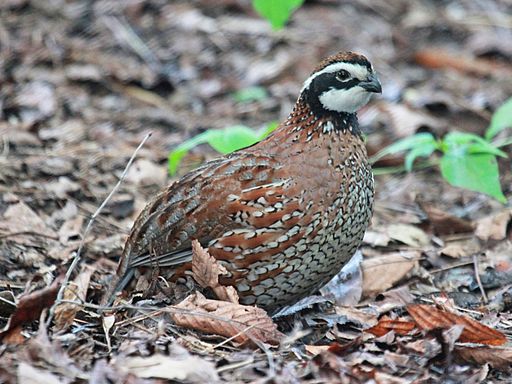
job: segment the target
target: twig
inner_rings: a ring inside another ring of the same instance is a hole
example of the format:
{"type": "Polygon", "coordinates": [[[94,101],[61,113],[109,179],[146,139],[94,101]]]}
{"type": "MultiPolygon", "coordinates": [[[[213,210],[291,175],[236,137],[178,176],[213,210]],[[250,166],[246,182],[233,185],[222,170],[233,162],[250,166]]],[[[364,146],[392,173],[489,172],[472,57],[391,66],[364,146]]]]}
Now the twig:
{"type": "Polygon", "coordinates": [[[479,273],[478,259],[476,254],[474,254],[473,257],[473,262],[475,274],[475,278],[481,292],[485,304],[489,303],[488,302],[488,298],[481,282],[480,276],[479,273]]]}
{"type": "Polygon", "coordinates": [[[473,262],[469,261],[465,262],[462,262],[454,264],[449,265],[445,267],[436,269],[430,271],[431,274],[443,272],[448,270],[466,266],[473,264],[473,262]]]}
{"type": "Polygon", "coordinates": [[[85,239],[87,238],[93,223],[97,217],[119,188],[125,177],[138,152],[150,137],[153,133],[149,132],[134,151],[125,168],[118,181],[112,190],[91,217],[87,225],[81,240],[77,251],[71,264],[67,271],[64,279],[60,288],[55,302],[50,309],[49,315],[47,321],[47,327],[53,318],[56,308],[62,301],[65,289],[73,272],[76,268],[81,258],[81,253],[85,243],[85,239]]]}
{"type": "Polygon", "coordinates": [[[220,347],[223,346],[229,342],[233,340],[239,336],[246,333],[248,331],[255,327],[255,324],[253,324],[241,330],[238,333],[228,338],[217,344],[212,346],[212,350],[220,347]]]}
{"type": "Polygon", "coordinates": [[[18,232],[14,232],[2,234],[0,234],[0,239],[2,239],[17,236],[34,236],[46,238],[53,240],[57,240],[58,242],[59,238],[58,237],[32,231],[20,231],[18,232]]]}
{"type": "Polygon", "coordinates": [[[105,25],[110,29],[114,36],[122,44],[128,47],[142,59],[151,69],[157,73],[161,73],[162,64],[156,55],[151,50],[148,46],[125,19],[121,19],[113,16],[105,16],[103,20],[105,25]]]}

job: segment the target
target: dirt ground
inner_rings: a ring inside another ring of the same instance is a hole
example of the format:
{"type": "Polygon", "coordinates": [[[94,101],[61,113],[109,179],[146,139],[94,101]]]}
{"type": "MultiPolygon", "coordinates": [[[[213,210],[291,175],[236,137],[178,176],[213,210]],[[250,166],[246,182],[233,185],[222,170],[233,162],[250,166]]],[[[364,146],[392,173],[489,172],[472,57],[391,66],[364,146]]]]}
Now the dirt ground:
{"type": "MultiPolygon", "coordinates": [[[[170,305],[132,298],[121,309],[100,314],[98,306],[137,214],[152,195],[173,180],[167,173],[167,154],[179,143],[208,129],[242,124],[255,128],[287,118],[304,80],[321,58],[343,49],[367,54],[380,76],[384,92],[358,114],[372,154],[399,139],[425,130],[439,137],[454,130],[483,134],[493,113],[512,93],[512,4],[508,1],[307,0],[282,31],[273,31],[268,23],[254,12],[249,0],[127,1],[4,0],[0,2],[0,323],[0,383],[76,383],[239,382],[446,383],[511,382],[512,290],[512,249],[510,229],[512,209],[487,196],[450,186],[433,166],[407,173],[387,171],[383,168],[401,165],[404,157],[386,158],[376,163],[376,202],[374,216],[361,250],[362,261],[328,288],[268,322],[279,329],[278,343],[264,338],[241,344],[238,338],[179,324],[170,305]],[[86,232],[88,222],[117,183],[136,148],[150,131],[153,135],[144,144],[117,191],[86,232]],[[49,313],[60,285],[82,243],[81,256],[59,310],[49,313]],[[251,102],[237,102],[232,94],[252,86],[264,87],[268,96],[251,102]]],[[[200,146],[187,155],[176,177],[217,155],[209,146],[200,146]]],[[[500,159],[501,183],[506,198],[512,195],[510,159],[500,159]]]]}

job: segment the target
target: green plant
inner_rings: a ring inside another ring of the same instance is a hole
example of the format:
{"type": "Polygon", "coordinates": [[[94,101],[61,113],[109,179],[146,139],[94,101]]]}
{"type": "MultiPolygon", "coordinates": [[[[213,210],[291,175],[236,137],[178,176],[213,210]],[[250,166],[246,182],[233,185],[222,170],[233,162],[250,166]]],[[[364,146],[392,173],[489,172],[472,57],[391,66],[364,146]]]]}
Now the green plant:
{"type": "Polygon", "coordinates": [[[483,138],[474,134],[454,131],[447,134],[442,139],[436,139],[431,133],[419,133],[415,135],[401,140],[385,148],[371,159],[375,161],[385,156],[402,152],[407,152],[405,159],[405,170],[411,171],[415,160],[419,157],[430,157],[436,150],[442,153],[439,164],[442,176],[449,184],[471,190],[484,193],[495,198],[502,203],[506,203],[506,199],[502,192],[499,180],[499,171],[496,157],[508,157],[499,148],[512,143],[512,139],[508,137],[501,141],[495,140],[496,135],[507,128],[512,127],[512,97],[496,110],[487,129],[483,138]]]}
{"type": "Polygon", "coordinates": [[[277,126],[276,121],[268,124],[260,130],[254,130],[246,126],[240,125],[233,126],[222,129],[210,129],[184,142],[177,147],[169,154],[168,161],[168,167],[170,175],[174,175],[183,157],[193,148],[201,144],[207,143],[217,151],[223,154],[230,153],[239,149],[247,147],[256,143],[264,138],[274,130],[277,126]]]}
{"type": "Polygon", "coordinates": [[[304,0],[253,0],[252,4],[254,8],[259,14],[270,22],[274,30],[282,29],[293,12],[294,11],[303,4],[304,0]]]}

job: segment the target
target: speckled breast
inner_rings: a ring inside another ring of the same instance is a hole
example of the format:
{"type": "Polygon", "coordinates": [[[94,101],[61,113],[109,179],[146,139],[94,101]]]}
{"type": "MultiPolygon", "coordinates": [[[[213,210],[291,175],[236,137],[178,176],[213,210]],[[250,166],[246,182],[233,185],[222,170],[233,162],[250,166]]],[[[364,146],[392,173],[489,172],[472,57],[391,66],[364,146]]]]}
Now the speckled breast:
{"type": "Polygon", "coordinates": [[[237,259],[221,261],[231,273],[221,282],[235,286],[243,304],[260,306],[272,311],[284,305],[290,304],[308,295],[312,294],[336,275],[352,256],[360,245],[371,217],[374,191],[373,178],[363,145],[357,145],[353,150],[353,154],[344,158],[342,162],[337,164],[331,161],[332,172],[320,176],[328,180],[309,187],[319,190],[320,197],[306,187],[302,193],[300,204],[305,207],[298,216],[296,224],[290,227],[282,240],[294,239],[284,244],[267,244],[267,248],[259,250],[259,254],[248,254],[238,259],[244,261],[240,264],[237,259]]]}

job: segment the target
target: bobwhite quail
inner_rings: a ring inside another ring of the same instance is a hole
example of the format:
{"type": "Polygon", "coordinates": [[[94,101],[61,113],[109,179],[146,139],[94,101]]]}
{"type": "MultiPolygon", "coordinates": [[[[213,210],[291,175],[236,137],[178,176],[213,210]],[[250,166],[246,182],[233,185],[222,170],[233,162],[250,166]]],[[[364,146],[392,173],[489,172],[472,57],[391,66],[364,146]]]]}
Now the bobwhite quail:
{"type": "Polygon", "coordinates": [[[127,241],[115,275],[103,303],[111,303],[116,292],[122,289],[137,275],[155,276],[155,271],[170,283],[184,282],[191,269],[191,241],[197,239],[229,272],[220,279],[221,284],[235,286],[242,304],[259,306],[271,312],[313,293],[329,281],[347,262],[359,246],[371,218],[374,193],[373,175],[368,161],[364,141],[358,126],[356,111],[368,102],[372,93],[381,93],[381,86],[372,66],[364,56],[350,52],[341,52],[324,60],[304,83],[298,99],[288,118],[272,134],[257,144],[209,162],[187,174],[166,188],[149,202],[137,219],[127,241]]]}

